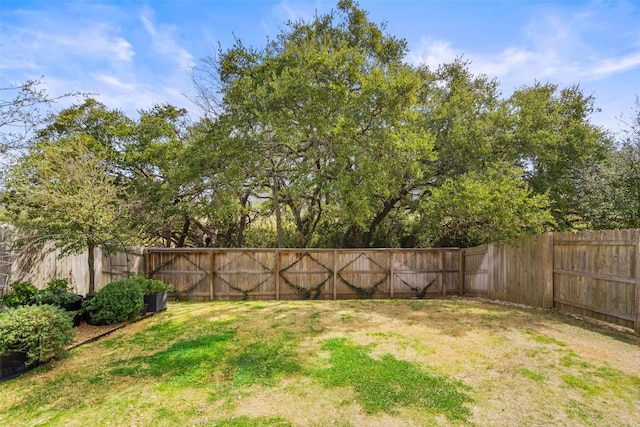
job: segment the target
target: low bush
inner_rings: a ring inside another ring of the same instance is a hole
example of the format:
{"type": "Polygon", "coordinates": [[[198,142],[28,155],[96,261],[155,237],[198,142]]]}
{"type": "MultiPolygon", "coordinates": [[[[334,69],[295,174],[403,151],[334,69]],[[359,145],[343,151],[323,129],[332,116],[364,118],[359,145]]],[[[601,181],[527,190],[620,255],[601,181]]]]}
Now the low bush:
{"type": "Polygon", "coordinates": [[[67,345],[73,341],[74,335],[71,318],[69,314],[60,308],[49,305],[42,305],[38,306],[22,306],[5,310],[0,313],[0,353],[13,352],[23,352],[27,354],[27,365],[46,360],[61,353],[67,345]]]}
{"type": "Polygon", "coordinates": [[[127,280],[134,282],[140,287],[144,295],[149,295],[158,293],[163,292],[171,292],[174,290],[174,286],[166,283],[160,280],[152,279],[148,279],[141,275],[135,275],[128,278],[127,280]]]}
{"type": "Polygon", "coordinates": [[[48,304],[63,308],[69,305],[72,305],[79,302],[82,298],[82,296],[72,293],[67,279],[56,279],[49,282],[44,290],[40,291],[36,297],[36,302],[39,304],[48,304]]]}
{"type": "Polygon", "coordinates": [[[90,319],[91,323],[104,325],[117,323],[129,320],[133,320],[139,316],[144,306],[143,299],[143,292],[139,285],[136,281],[128,279],[123,279],[108,284],[94,295],[94,297],[83,302],[83,308],[90,319]]]}
{"type": "Polygon", "coordinates": [[[38,293],[39,292],[37,288],[29,282],[25,281],[15,282],[10,285],[11,291],[2,297],[2,305],[9,308],[14,308],[26,305],[35,304],[38,293]]]}

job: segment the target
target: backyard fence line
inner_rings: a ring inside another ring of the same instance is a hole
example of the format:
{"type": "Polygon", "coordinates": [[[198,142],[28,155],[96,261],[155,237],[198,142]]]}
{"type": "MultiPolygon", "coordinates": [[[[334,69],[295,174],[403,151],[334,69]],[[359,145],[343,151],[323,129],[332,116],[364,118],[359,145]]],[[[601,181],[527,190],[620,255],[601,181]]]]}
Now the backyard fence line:
{"type": "Polygon", "coordinates": [[[408,298],[420,298],[453,295],[462,295],[462,283],[460,250],[456,248],[438,249],[238,249],[203,248],[182,249],[168,248],[147,248],[144,271],[148,276],[174,284],[178,296],[193,300],[294,299],[408,298]]]}
{"type": "MultiPolygon", "coordinates": [[[[569,233],[546,233],[521,239],[509,244],[487,244],[472,248],[414,249],[234,249],[212,248],[136,248],[119,254],[96,254],[96,291],[110,282],[134,274],[142,274],[174,284],[179,298],[205,301],[216,300],[272,299],[425,298],[456,296],[480,297],[545,308],[554,308],[562,312],[593,318],[631,328],[640,335],[640,229],[569,233]]],[[[51,279],[68,278],[77,293],[87,294],[88,275],[86,254],[60,258],[57,251],[10,253],[8,244],[15,232],[6,228],[0,235],[7,261],[0,272],[5,286],[14,281],[28,280],[41,288],[51,279]]]]}
{"type": "Polygon", "coordinates": [[[640,335],[640,229],[589,232],[547,233],[521,239],[509,245],[490,244],[463,250],[464,258],[465,295],[483,296],[487,298],[545,308],[554,308],[564,313],[588,317],[632,328],[640,335]]]}
{"type": "Polygon", "coordinates": [[[564,313],[589,317],[631,328],[640,334],[640,230],[611,230],[607,231],[568,233],[546,233],[520,239],[510,244],[488,244],[472,248],[414,249],[233,249],[211,248],[149,248],[145,250],[145,275],[174,284],[179,297],[199,301],[262,299],[431,298],[454,296],[474,296],[544,308],[555,308],[564,313]]]}

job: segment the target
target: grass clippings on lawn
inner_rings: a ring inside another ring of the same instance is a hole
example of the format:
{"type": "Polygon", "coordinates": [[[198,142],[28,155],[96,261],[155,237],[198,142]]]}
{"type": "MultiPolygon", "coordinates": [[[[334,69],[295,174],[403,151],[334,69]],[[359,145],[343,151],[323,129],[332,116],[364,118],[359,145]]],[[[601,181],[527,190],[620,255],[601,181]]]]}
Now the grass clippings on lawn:
{"type": "Polygon", "coordinates": [[[466,300],[360,300],[354,301],[180,303],[170,305],[169,310],[123,328],[95,342],[74,349],[63,359],[42,366],[16,379],[0,384],[0,426],[40,425],[108,425],[307,426],[417,426],[440,425],[519,426],[635,426],[640,418],[640,337],[549,312],[466,300]]]}

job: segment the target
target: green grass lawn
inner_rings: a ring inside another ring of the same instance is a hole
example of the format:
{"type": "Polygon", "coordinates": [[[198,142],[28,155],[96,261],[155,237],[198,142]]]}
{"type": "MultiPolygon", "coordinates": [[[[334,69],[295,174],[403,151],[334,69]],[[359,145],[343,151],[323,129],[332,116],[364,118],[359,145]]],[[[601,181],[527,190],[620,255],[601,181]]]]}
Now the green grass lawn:
{"type": "Polygon", "coordinates": [[[39,367],[18,378],[0,384],[0,425],[158,426],[422,426],[437,425],[546,426],[550,425],[635,426],[640,418],[640,338],[629,333],[587,324],[554,313],[461,300],[356,301],[179,303],[151,318],[130,325],[101,340],[72,350],[62,359],[39,367]]]}

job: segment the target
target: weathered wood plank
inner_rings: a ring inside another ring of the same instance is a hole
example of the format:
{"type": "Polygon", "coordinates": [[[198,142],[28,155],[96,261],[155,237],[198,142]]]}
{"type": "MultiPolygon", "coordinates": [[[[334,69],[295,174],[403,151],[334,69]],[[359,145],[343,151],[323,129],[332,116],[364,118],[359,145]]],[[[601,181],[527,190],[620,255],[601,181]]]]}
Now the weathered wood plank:
{"type": "Polygon", "coordinates": [[[636,236],[635,257],[635,278],[636,280],[634,292],[635,299],[634,304],[634,330],[636,334],[640,334],[640,230],[637,230],[636,236]]]}
{"type": "Polygon", "coordinates": [[[622,283],[627,283],[636,284],[636,277],[623,277],[604,274],[598,274],[590,273],[582,271],[573,271],[557,269],[553,269],[553,274],[572,276],[585,277],[593,279],[602,280],[613,282],[622,283]]]}
{"type": "Polygon", "coordinates": [[[633,316],[627,313],[622,312],[613,310],[607,310],[598,308],[591,305],[583,304],[574,301],[570,301],[562,299],[556,299],[555,301],[558,303],[583,309],[589,311],[591,311],[605,315],[631,321],[635,320],[633,316]]]}
{"type": "Polygon", "coordinates": [[[595,246],[634,246],[635,242],[628,240],[567,240],[563,239],[561,240],[554,240],[555,245],[572,245],[595,246]]]}

